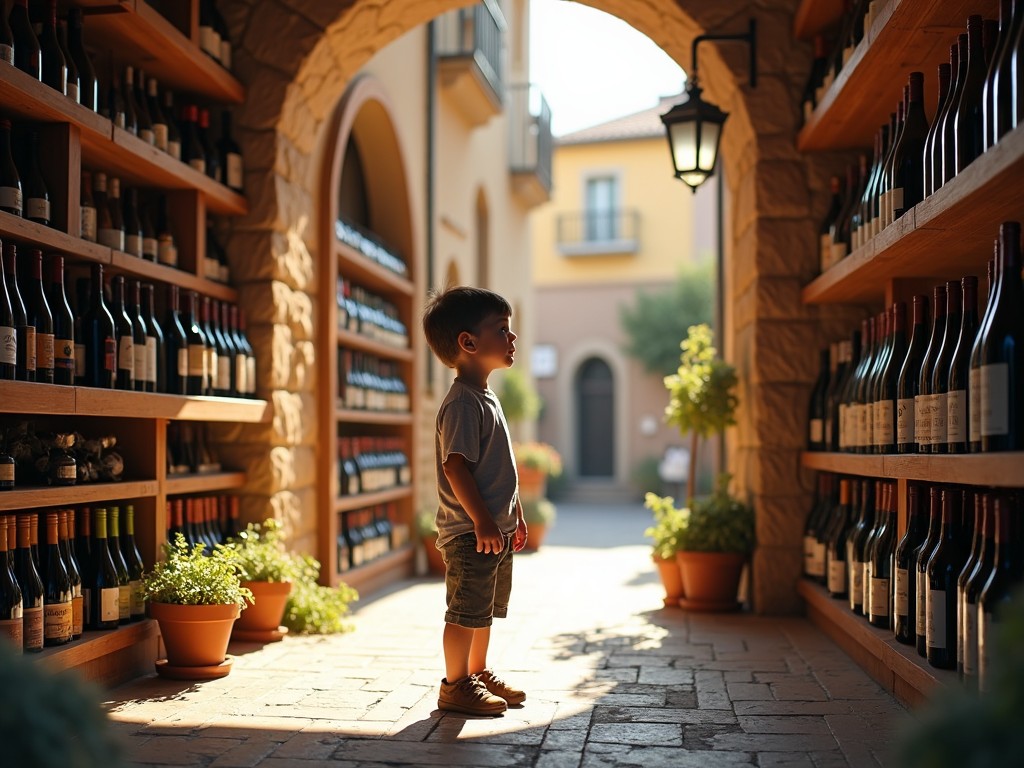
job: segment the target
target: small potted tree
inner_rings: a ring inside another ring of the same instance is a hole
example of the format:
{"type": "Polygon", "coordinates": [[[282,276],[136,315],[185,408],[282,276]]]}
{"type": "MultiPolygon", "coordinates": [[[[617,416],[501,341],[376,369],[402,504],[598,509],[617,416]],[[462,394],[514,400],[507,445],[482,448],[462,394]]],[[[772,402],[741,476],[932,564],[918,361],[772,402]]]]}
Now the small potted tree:
{"type": "Polygon", "coordinates": [[[233,627],[231,637],[235,640],[266,643],[281,640],[288,631],[281,623],[293,583],[301,574],[301,563],[285,547],[283,531],[279,522],[271,518],[260,524],[251,523],[224,546],[231,550],[234,565],[240,577],[242,586],[252,592],[254,600],[247,600],[248,606],[233,627]]]}
{"type": "Polygon", "coordinates": [[[679,537],[689,511],[675,508],[673,497],[660,497],[649,491],[645,497],[645,506],[653,512],[655,523],[645,530],[645,535],[653,540],[652,560],[657,567],[665,592],[663,600],[665,607],[678,607],[683,594],[683,586],[676,554],[679,550],[679,537]]]}
{"type": "Polygon", "coordinates": [[[179,532],[174,541],[164,544],[166,558],[143,577],[144,598],[150,603],[150,615],[158,622],[168,658],[158,661],[156,667],[160,675],[173,678],[202,680],[222,677],[230,672],[231,659],[226,652],[233,624],[252,597],[251,591],[241,585],[232,550],[218,546],[211,555],[204,554],[202,547],[191,547],[179,532]]]}

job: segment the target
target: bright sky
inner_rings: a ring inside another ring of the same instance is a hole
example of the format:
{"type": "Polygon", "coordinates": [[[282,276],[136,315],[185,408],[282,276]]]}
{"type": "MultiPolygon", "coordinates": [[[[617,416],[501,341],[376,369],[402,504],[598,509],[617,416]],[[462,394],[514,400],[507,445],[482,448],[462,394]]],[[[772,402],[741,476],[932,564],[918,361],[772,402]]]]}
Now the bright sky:
{"type": "Polygon", "coordinates": [[[558,136],[647,109],[656,105],[660,97],[682,93],[685,76],[681,68],[648,38],[618,18],[579,3],[562,0],[531,0],[531,57],[530,80],[540,87],[552,111],[553,133],[558,136]]]}

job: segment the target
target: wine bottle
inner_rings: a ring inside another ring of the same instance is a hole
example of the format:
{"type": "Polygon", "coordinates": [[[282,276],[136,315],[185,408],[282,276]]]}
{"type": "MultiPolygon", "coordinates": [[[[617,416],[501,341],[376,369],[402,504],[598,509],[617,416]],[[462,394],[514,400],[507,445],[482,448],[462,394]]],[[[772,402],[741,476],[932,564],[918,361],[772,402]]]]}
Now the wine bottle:
{"type": "Polygon", "coordinates": [[[830,361],[834,360],[836,345],[832,344],[829,348],[823,348],[820,353],[819,375],[812,389],[809,408],[809,418],[808,451],[819,451],[824,450],[825,444],[824,430],[825,412],[825,396],[831,376],[834,372],[834,365],[830,361]]]}
{"type": "Polygon", "coordinates": [[[118,204],[117,218],[115,219],[111,201],[107,193],[107,175],[102,172],[96,172],[93,176],[93,197],[95,202],[97,222],[96,221],[97,243],[118,251],[125,251],[125,234],[123,229],[120,225],[120,209],[118,204]]]}
{"type": "Polygon", "coordinates": [[[882,339],[876,362],[868,381],[865,396],[867,406],[868,424],[870,439],[866,453],[877,453],[881,451],[880,441],[882,437],[878,429],[880,425],[879,416],[879,411],[882,406],[880,399],[881,379],[892,353],[893,345],[892,316],[890,311],[883,311],[879,315],[878,319],[882,329],[882,339]]]}
{"type": "MultiPolygon", "coordinates": [[[[5,6],[4,10],[0,10],[0,61],[8,64],[14,67],[14,35],[8,21],[5,6]]],[[[20,648],[20,633],[18,647],[20,648]]],[[[0,628],[0,635],[4,631],[0,628]]],[[[2,573],[0,573],[0,579],[2,579],[2,573]]],[[[0,621],[4,621],[1,617],[0,621]]]]}
{"type": "Polygon", "coordinates": [[[44,587],[31,552],[31,532],[35,515],[31,514],[18,514],[17,519],[17,547],[15,572],[23,599],[23,650],[27,653],[42,651],[44,644],[44,587]]]}
{"type": "Polygon", "coordinates": [[[68,98],[76,103],[80,103],[80,76],[76,65],[69,49],[67,24],[62,20],[58,20],[56,26],[56,36],[66,68],[66,76],[65,93],[68,98]]]}
{"type": "Polygon", "coordinates": [[[861,248],[870,238],[870,222],[869,215],[871,194],[875,182],[880,152],[881,130],[874,134],[872,155],[860,196],[855,202],[855,208],[851,226],[851,242],[854,250],[861,248]]]}
{"type": "MultiPolygon", "coordinates": [[[[9,543],[8,525],[6,517],[0,517],[0,638],[0,642],[8,642],[7,648],[17,654],[23,653],[24,635],[23,599],[21,589],[10,566],[10,558],[9,547],[12,552],[16,547],[9,543]]],[[[4,16],[0,12],[0,26],[4,16]]],[[[0,47],[4,44],[0,35],[0,47]]]]}
{"type": "Polygon", "coordinates": [[[38,159],[39,155],[39,131],[33,130],[29,132],[25,156],[25,166],[21,175],[23,198],[23,214],[25,218],[48,227],[51,221],[51,208],[49,191],[39,167],[38,159]]]}
{"type": "Polygon", "coordinates": [[[153,132],[155,146],[162,151],[167,152],[169,135],[168,119],[164,114],[160,101],[158,91],[158,81],[153,77],[149,77],[147,82],[146,101],[153,132]]]}
{"type": "Polygon", "coordinates": [[[961,287],[959,281],[947,281],[946,286],[946,317],[942,340],[931,374],[930,388],[933,400],[933,412],[931,428],[931,453],[946,453],[948,434],[946,418],[948,409],[947,395],[949,380],[949,373],[956,347],[962,323],[962,300],[961,287]]]}
{"type": "Polygon", "coordinates": [[[929,129],[929,125],[924,110],[924,75],[920,72],[912,72],[909,77],[908,100],[904,122],[904,126],[894,153],[893,166],[893,187],[890,203],[892,221],[899,219],[907,211],[923,199],[923,160],[925,143],[929,129]]]}
{"type": "Polygon", "coordinates": [[[885,163],[891,150],[892,142],[895,137],[896,119],[896,114],[891,112],[889,121],[882,126],[880,150],[875,177],[869,200],[869,210],[867,216],[869,224],[869,240],[881,232],[883,219],[881,215],[880,204],[884,190],[884,175],[885,163]]]}
{"type": "Polygon", "coordinates": [[[181,159],[200,173],[207,174],[207,160],[198,129],[198,107],[194,104],[184,106],[182,113],[182,132],[181,159]]]}
{"type": "Polygon", "coordinates": [[[219,375],[218,351],[217,343],[212,330],[211,321],[211,298],[205,295],[202,299],[202,330],[205,341],[205,361],[204,365],[206,373],[203,389],[203,395],[214,395],[219,389],[218,375],[219,375]]]}
{"type": "Polygon", "coordinates": [[[894,168],[895,154],[903,135],[909,94],[909,89],[905,85],[901,101],[897,104],[895,130],[892,136],[890,149],[883,168],[880,203],[881,225],[883,229],[891,225],[893,221],[892,215],[893,211],[892,196],[894,189],[895,173],[894,168]]]}
{"type": "MultiPolygon", "coordinates": [[[[113,305],[111,314],[114,322],[115,336],[117,347],[117,369],[115,381],[115,388],[122,390],[135,390],[135,341],[137,334],[127,309],[125,281],[123,276],[118,275],[113,278],[113,305]]],[[[110,513],[108,509],[108,527],[110,513]]]]}
{"type": "Polygon", "coordinates": [[[847,596],[848,582],[846,564],[846,542],[852,523],[851,486],[855,484],[848,478],[841,478],[839,484],[839,505],[837,517],[838,521],[833,530],[827,546],[827,561],[826,568],[827,574],[826,585],[831,597],[844,600],[847,596]]]}
{"type": "Polygon", "coordinates": [[[874,482],[863,478],[857,482],[861,482],[860,508],[857,522],[848,536],[846,557],[849,580],[848,592],[850,609],[856,614],[862,614],[864,602],[864,553],[865,545],[874,525],[874,482]]]}
{"type": "MultiPolygon", "coordinates": [[[[957,579],[956,617],[957,633],[957,646],[956,667],[961,680],[965,680],[965,658],[970,653],[976,657],[977,636],[976,615],[976,599],[971,607],[974,614],[973,622],[968,619],[966,598],[967,584],[974,573],[980,566],[984,553],[984,518],[983,503],[984,493],[971,492],[965,495],[965,508],[963,509],[965,521],[969,514],[973,519],[971,543],[965,563],[957,579]],[[973,651],[968,650],[968,645],[973,645],[973,651]]],[[[976,658],[974,662],[976,668],[976,658]]]]}
{"type": "Polygon", "coordinates": [[[187,347],[187,369],[185,379],[185,394],[191,396],[204,394],[204,388],[208,375],[207,340],[197,316],[197,309],[198,297],[195,291],[188,291],[188,316],[183,324],[187,347]]]}
{"type": "Polygon", "coordinates": [[[851,359],[836,396],[836,405],[832,406],[835,410],[834,418],[838,424],[838,437],[834,435],[833,450],[848,452],[852,450],[854,429],[851,416],[853,396],[855,389],[855,377],[863,361],[861,353],[861,343],[862,333],[866,333],[868,327],[866,319],[861,323],[862,331],[854,331],[851,340],[851,359]]]}
{"type": "Polygon", "coordinates": [[[915,295],[912,300],[913,310],[913,329],[910,343],[900,370],[897,386],[897,440],[896,449],[898,453],[913,453],[917,451],[916,412],[916,400],[920,393],[920,373],[927,350],[928,340],[928,298],[924,295],[915,295]]]}
{"type": "Polygon", "coordinates": [[[927,564],[940,539],[942,522],[941,487],[932,485],[929,489],[928,499],[929,517],[928,532],[920,547],[914,550],[913,557],[915,572],[914,576],[916,592],[915,610],[916,646],[919,656],[927,657],[928,601],[929,582],[927,571],[927,564]]]}
{"type": "Polygon", "coordinates": [[[117,575],[118,593],[118,624],[126,624],[130,622],[131,614],[131,586],[130,577],[126,563],[122,553],[119,532],[119,525],[120,511],[118,506],[110,506],[107,511],[108,536],[107,541],[107,547],[117,575]]]}
{"type": "Polygon", "coordinates": [[[139,135],[138,111],[135,103],[134,92],[134,67],[126,64],[123,75],[118,84],[120,92],[120,101],[123,107],[124,119],[123,128],[134,135],[139,135]]]}
{"type": "Polygon", "coordinates": [[[134,529],[134,506],[130,504],[125,507],[125,535],[121,541],[121,551],[127,566],[130,588],[130,621],[135,622],[145,619],[145,607],[143,585],[144,564],[135,540],[134,529]]]}
{"type": "Polygon", "coordinates": [[[173,159],[182,160],[182,141],[181,130],[178,123],[177,114],[175,110],[172,91],[168,90],[164,90],[164,108],[163,112],[167,122],[168,133],[167,152],[173,159]]]}
{"type": "Polygon", "coordinates": [[[81,590],[82,594],[82,619],[84,628],[89,628],[92,615],[92,601],[93,565],[91,529],[92,525],[92,511],[90,507],[81,507],[74,518],[77,529],[74,545],[75,558],[78,564],[82,582],[81,590]]]}
{"type": "Polygon", "coordinates": [[[153,223],[152,211],[153,205],[141,205],[139,208],[139,214],[142,231],[142,258],[156,264],[159,260],[159,240],[156,229],[153,223]]]}
{"type": "Polygon", "coordinates": [[[246,329],[246,319],[244,310],[238,308],[238,338],[241,345],[245,352],[245,360],[246,366],[245,379],[247,388],[244,397],[256,398],[256,359],[254,350],[247,336],[246,329]]]}
{"type": "MultiPolygon", "coordinates": [[[[3,259],[0,257],[0,380],[14,380],[17,376],[17,327],[7,289],[3,259]]],[[[7,246],[0,242],[0,252],[7,246]]]]}
{"type": "Polygon", "coordinates": [[[74,510],[59,510],[59,544],[62,558],[66,567],[71,588],[72,617],[71,640],[78,640],[82,634],[84,628],[82,580],[80,568],[72,546],[72,535],[74,531],[74,510]]]}
{"type": "Polygon", "coordinates": [[[104,288],[103,265],[93,263],[91,284],[91,297],[88,307],[82,318],[83,339],[85,347],[85,369],[84,386],[114,388],[117,376],[118,343],[113,318],[104,300],[104,288]]]}
{"type": "Polygon", "coordinates": [[[913,558],[914,550],[921,546],[927,533],[927,514],[924,508],[924,496],[920,484],[908,482],[907,495],[908,521],[906,530],[895,550],[893,571],[894,585],[894,609],[893,614],[895,639],[902,643],[912,645],[916,643],[916,564],[913,558]]]}
{"type": "Polygon", "coordinates": [[[93,180],[91,172],[82,169],[81,176],[80,213],[80,237],[90,242],[97,242],[97,210],[93,195],[93,180]]]}
{"type": "Polygon", "coordinates": [[[83,16],[81,8],[69,8],[68,13],[68,48],[79,76],[79,102],[84,106],[95,112],[99,112],[99,95],[98,80],[83,38],[83,16]]]}
{"type": "Polygon", "coordinates": [[[892,328],[890,352],[878,380],[878,386],[876,390],[875,419],[876,445],[880,453],[895,453],[897,444],[898,403],[899,399],[898,389],[900,372],[907,353],[906,328],[906,302],[895,302],[891,311],[891,322],[892,328]]]}
{"type": "Polygon", "coordinates": [[[29,325],[28,317],[18,284],[16,247],[10,242],[3,244],[4,275],[10,304],[14,319],[17,342],[17,366],[16,379],[23,381],[36,381],[36,351],[35,326],[29,325]]]}
{"type": "Polygon", "coordinates": [[[809,73],[802,94],[801,101],[804,123],[810,121],[813,112],[817,105],[817,97],[816,92],[823,80],[828,62],[828,54],[827,45],[824,35],[815,35],[814,44],[814,55],[809,73]]]}
{"type": "Polygon", "coordinates": [[[970,452],[981,452],[981,387],[980,382],[981,350],[986,328],[990,320],[997,279],[1000,246],[998,237],[994,244],[994,258],[989,260],[987,267],[987,278],[988,284],[985,310],[978,324],[970,354],[970,366],[968,382],[968,412],[969,446],[970,452]]]}
{"type": "Polygon", "coordinates": [[[119,621],[119,610],[120,592],[119,577],[108,545],[107,526],[107,509],[100,507],[94,510],[92,551],[93,564],[91,588],[92,596],[92,614],[90,618],[90,629],[100,630],[115,629],[119,621]]]}
{"type": "Polygon", "coordinates": [[[133,101],[133,106],[136,112],[139,138],[151,145],[156,145],[155,132],[146,97],[146,81],[144,72],[140,69],[134,73],[134,79],[127,82],[127,87],[131,89],[133,101]]]}
{"type": "Polygon", "coordinates": [[[871,611],[871,590],[873,570],[872,558],[874,554],[876,538],[882,532],[886,520],[885,515],[885,484],[880,480],[875,480],[871,483],[874,488],[874,517],[872,525],[864,539],[862,554],[860,558],[862,570],[862,615],[870,621],[871,611]]]}
{"type": "Polygon", "coordinates": [[[53,383],[64,385],[73,385],[75,376],[75,352],[74,319],[67,301],[64,288],[64,261],[61,255],[50,256],[50,287],[48,297],[48,305],[51,311],[53,327],[53,383]]]}
{"type": "MultiPolygon", "coordinates": [[[[837,359],[834,371],[831,372],[822,396],[823,438],[822,449],[831,450],[838,448],[838,401],[841,390],[841,386],[846,377],[847,371],[851,363],[852,351],[850,341],[842,340],[835,344],[837,359]]],[[[364,383],[360,388],[371,390],[372,397],[372,386],[364,383]]],[[[360,366],[355,369],[357,373],[365,370],[365,366],[360,366]]],[[[371,376],[367,374],[362,378],[369,380],[371,376]]],[[[372,407],[379,409],[382,405],[378,404],[372,407]]],[[[366,407],[366,397],[361,404],[366,407]]]]}
{"type": "Polygon", "coordinates": [[[5,118],[0,118],[0,210],[19,217],[23,215],[23,189],[18,171],[13,159],[11,147],[11,122],[5,118]]]}
{"type": "Polygon", "coordinates": [[[836,219],[830,226],[830,259],[825,267],[830,268],[839,262],[850,253],[852,241],[851,217],[859,182],[858,169],[855,164],[850,164],[847,168],[844,202],[836,219]]]}
{"type": "Polygon", "coordinates": [[[973,276],[966,276],[961,279],[962,307],[962,318],[955,349],[950,360],[948,372],[946,403],[946,453],[966,453],[969,447],[970,427],[968,421],[968,389],[971,351],[977,331],[978,324],[977,307],[977,278],[973,276]]]}
{"type": "Polygon", "coordinates": [[[875,359],[876,343],[876,318],[870,317],[865,321],[864,330],[865,348],[852,383],[848,415],[850,422],[850,437],[849,450],[854,453],[861,452],[865,446],[866,420],[866,411],[863,401],[863,392],[867,375],[875,359]]]}
{"type": "Polygon", "coordinates": [[[199,43],[201,50],[216,61],[220,62],[221,48],[220,35],[216,28],[212,0],[200,0],[199,7],[199,43]]]}
{"type": "Polygon", "coordinates": [[[44,646],[59,646],[70,642],[72,634],[72,588],[59,546],[59,515],[55,512],[46,513],[46,576],[44,582],[44,646]]]}
{"type": "Polygon", "coordinates": [[[832,264],[831,250],[832,244],[832,231],[836,223],[844,203],[842,191],[842,183],[839,176],[832,176],[830,180],[831,203],[819,229],[819,270],[824,273],[832,264]]]}
{"type": "MultiPolygon", "coordinates": [[[[124,218],[124,212],[121,194],[120,180],[116,177],[109,177],[109,191],[107,197],[107,205],[110,215],[112,233],[110,237],[112,240],[111,247],[125,252],[127,248],[127,233],[124,218]]],[[[137,230],[131,234],[139,234],[137,230]]]]}
{"type": "Polygon", "coordinates": [[[168,290],[168,313],[164,324],[166,328],[165,343],[165,366],[167,383],[165,391],[170,394],[183,395],[187,394],[187,385],[189,361],[188,341],[184,328],[184,323],[180,313],[179,296],[179,286],[171,284],[168,290]]]}
{"type": "Polygon", "coordinates": [[[211,2],[211,6],[213,13],[214,28],[218,34],[220,44],[219,49],[219,59],[221,66],[230,71],[232,64],[232,46],[226,21],[218,9],[215,3],[211,2]]]}
{"type": "Polygon", "coordinates": [[[166,363],[165,338],[163,330],[156,318],[155,309],[155,290],[153,284],[147,283],[142,286],[142,304],[141,315],[146,327],[147,369],[146,379],[147,385],[146,391],[164,393],[168,391],[168,373],[166,363]]]}
{"type": "Polygon", "coordinates": [[[135,188],[126,188],[124,194],[123,217],[123,224],[125,235],[125,252],[138,258],[143,258],[143,231],[141,221],[138,212],[138,196],[135,188]]]}
{"type": "Polygon", "coordinates": [[[132,327],[134,386],[134,390],[151,392],[155,390],[155,360],[151,362],[149,358],[148,331],[141,312],[141,283],[137,280],[133,280],[131,286],[131,300],[126,309],[132,327]],[[146,379],[151,371],[154,376],[152,381],[146,379]]]}
{"type": "Polygon", "coordinates": [[[56,0],[50,0],[42,34],[39,40],[42,62],[42,82],[63,95],[67,95],[67,65],[57,36],[57,4],[56,0]]]}
{"type": "Polygon", "coordinates": [[[893,563],[897,531],[895,492],[894,483],[882,483],[883,499],[880,509],[884,516],[883,522],[877,530],[871,554],[871,576],[868,621],[874,626],[887,629],[892,626],[892,611],[893,563]]]}
{"type": "Polygon", "coordinates": [[[926,630],[927,658],[930,665],[948,670],[956,668],[957,628],[957,580],[967,558],[961,538],[962,534],[961,524],[963,491],[946,487],[942,492],[941,528],[938,542],[927,563],[926,630]]]}
{"type": "Polygon", "coordinates": [[[957,39],[955,60],[951,54],[951,66],[953,66],[953,78],[947,106],[942,117],[942,124],[935,137],[933,160],[933,191],[937,190],[956,174],[955,139],[955,120],[966,79],[969,51],[969,39],[967,34],[960,34],[957,39]]]}
{"type": "Polygon", "coordinates": [[[13,36],[14,46],[14,62],[15,66],[37,80],[42,80],[42,60],[40,44],[32,25],[28,10],[28,0],[14,0],[10,12],[9,21],[13,36]]]}
{"type": "Polygon", "coordinates": [[[995,103],[998,80],[998,72],[1005,58],[1007,73],[1005,80],[1002,108],[1004,112],[1004,120],[1008,128],[1012,114],[1012,80],[1009,67],[1012,67],[1013,35],[1016,31],[1013,25],[1014,0],[1000,0],[999,27],[997,46],[989,62],[983,87],[983,125],[982,129],[983,151],[993,146],[1000,135],[996,129],[999,108],[995,103]]]}
{"type": "Polygon", "coordinates": [[[228,110],[222,110],[221,115],[221,134],[218,146],[223,177],[223,182],[231,189],[242,194],[244,185],[244,167],[243,158],[240,147],[233,137],[232,128],[232,116],[228,110]]]}
{"type": "Polygon", "coordinates": [[[227,301],[220,304],[220,319],[218,330],[223,339],[224,347],[222,354],[223,360],[220,374],[223,380],[227,382],[226,389],[226,396],[236,397],[240,396],[238,385],[235,361],[239,352],[236,346],[230,327],[230,313],[227,301]]]}
{"type": "Polygon", "coordinates": [[[987,68],[982,41],[982,16],[972,14],[968,19],[967,29],[968,35],[968,59],[964,84],[960,94],[954,119],[954,133],[955,173],[959,173],[983,151],[983,92],[987,68]]]}
{"type": "Polygon", "coordinates": [[[982,692],[990,690],[992,685],[992,660],[994,632],[1004,618],[1002,614],[1020,580],[1021,576],[1015,541],[1015,533],[1019,533],[1019,523],[1015,524],[1009,498],[1002,494],[994,494],[991,502],[993,509],[992,518],[995,524],[993,566],[981,585],[977,600],[978,686],[982,692]]]}
{"type": "Polygon", "coordinates": [[[951,46],[951,57],[952,63],[939,63],[937,72],[938,94],[936,110],[924,142],[922,161],[923,184],[922,189],[922,199],[929,196],[934,190],[935,160],[935,145],[937,133],[941,129],[943,115],[948,108],[952,87],[951,81],[953,72],[957,62],[958,52],[958,46],[951,46]]]}
{"type": "Polygon", "coordinates": [[[219,322],[220,306],[216,300],[211,300],[210,307],[210,321],[208,325],[216,348],[217,373],[214,382],[213,394],[224,397],[232,396],[231,372],[233,360],[233,349],[229,348],[221,330],[219,322]]]}
{"type": "Polygon", "coordinates": [[[933,288],[933,301],[934,311],[928,345],[920,369],[917,373],[919,379],[918,386],[919,394],[915,398],[915,431],[918,453],[932,453],[932,424],[937,408],[935,394],[931,389],[932,375],[941,346],[946,323],[946,289],[944,284],[933,288]]]}
{"type": "Polygon", "coordinates": [[[1024,404],[1020,399],[1024,369],[1024,293],[1021,280],[1021,231],[1019,222],[1005,222],[1000,226],[999,239],[1000,258],[997,284],[993,292],[991,313],[986,324],[980,350],[981,436],[982,451],[998,451],[1021,450],[1024,445],[1024,404]]]}
{"type": "Polygon", "coordinates": [[[36,380],[45,383],[55,383],[55,371],[54,328],[53,317],[47,300],[42,271],[42,252],[34,248],[30,253],[32,276],[30,283],[27,309],[28,323],[35,328],[36,351],[35,356],[36,380]]]}
{"type": "Polygon", "coordinates": [[[205,170],[206,175],[218,183],[222,182],[222,170],[220,162],[220,156],[210,134],[210,113],[206,107],[198,109],[198,132],[206,161],[205,170]]]}

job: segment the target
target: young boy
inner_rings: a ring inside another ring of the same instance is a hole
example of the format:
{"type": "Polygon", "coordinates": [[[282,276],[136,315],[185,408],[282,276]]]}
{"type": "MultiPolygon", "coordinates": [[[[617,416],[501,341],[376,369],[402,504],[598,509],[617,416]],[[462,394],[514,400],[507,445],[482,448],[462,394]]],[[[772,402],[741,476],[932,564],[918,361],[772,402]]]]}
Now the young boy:
{"type": "Polygon", "coordinates": [[[491,371],[513,366],[516,336],[510,329],[511,307],[505,299],[489,290],[455,286],[432,296],[425,311],[422,324],[428,345],[441,362],[458,373],[436,417],[435,444],[439,506],[436,519],[439,534],[437,543],[446,565],[447,607],[443,637],[446,677],[441,681],[438,709],[473,715],[498,715],[525,700],[525,693],[508,685],[486,665],[492,617],[505,618],[511,589],[512,552],[521,550],[527,541],[527,529],[518,495],[518,481],[508,428],[497,396],[487,385],[491,371]]]}

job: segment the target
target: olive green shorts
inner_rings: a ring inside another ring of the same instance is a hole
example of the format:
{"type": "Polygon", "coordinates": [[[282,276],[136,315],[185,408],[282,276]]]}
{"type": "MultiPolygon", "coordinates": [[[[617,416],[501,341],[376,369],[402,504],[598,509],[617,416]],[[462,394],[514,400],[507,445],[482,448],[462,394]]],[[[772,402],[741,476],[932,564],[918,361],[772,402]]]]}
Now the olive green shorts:
{"type": "Polygon", "coordinates": [[[476,552],[476,537],[474,533],[459,535],[440,548],[446,567],[447,610],[445,614],[445,622],[468,628],[481,628],[491,626],[493,617],[506,618],[511,589],[512,565],[513,558],[512,535],[507,535],[504,548],[499,554],[476,552]]]}

